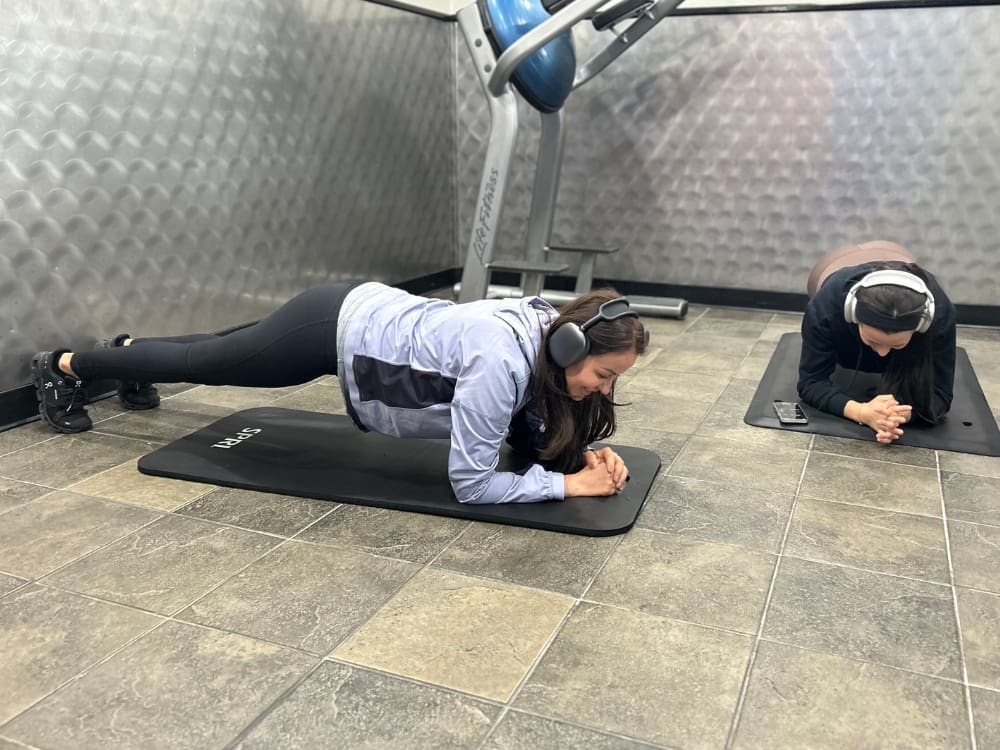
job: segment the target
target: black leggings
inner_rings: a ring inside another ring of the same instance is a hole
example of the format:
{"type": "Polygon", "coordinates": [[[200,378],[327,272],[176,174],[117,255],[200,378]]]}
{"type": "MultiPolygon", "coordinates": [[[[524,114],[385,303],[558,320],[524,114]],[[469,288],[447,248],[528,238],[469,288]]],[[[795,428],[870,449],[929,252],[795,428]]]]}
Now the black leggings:
{"type": "Polygon", "coordinates": [[[276,311],[256,323],[225,335],[199,334],[174,337],[134,339],[129,346],[74,353],[71,366],[77,376],[85,380],[106,379],[169,383],[180,382],[199,384],[265,387],[280,387],[300,384],[325,374],[337,374],[337,323],[340,309],[347,294],[358,282],[341,282],[332,285],[317,287],[297,295],[276,311]]]}

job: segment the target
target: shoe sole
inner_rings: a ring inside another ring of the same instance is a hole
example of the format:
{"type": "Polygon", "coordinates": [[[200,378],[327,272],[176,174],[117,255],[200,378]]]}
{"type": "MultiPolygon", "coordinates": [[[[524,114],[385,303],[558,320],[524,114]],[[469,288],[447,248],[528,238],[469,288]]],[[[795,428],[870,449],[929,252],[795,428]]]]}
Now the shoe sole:
{"type": "MultiPolygon", "coordinates": [[[[138,411],[143,411],[153,409],[160,406],[160,401],[159,394],[156,392],[156,399],[155,403],[144,404],[129,402],[122,394],[122,390],[120,387],[117,394],[120,405],[127,410],[138,411]]],[[[133,392],[129,390],[125,390],[126,393],[133,392]]]]}
{"type": "Polygon", "coordinates": [[[37,354],[31,359],[33,381],[36,389],[35,394],[39,413],[43,421],[55,430],[64,434],[75,434],[86,431],[91,428],[86,428],[81,430],[69,429],[51,420],[44,407],[44,400],[42,394],[44,387],[42,378],[38,377],[37,372],[39,368],[39,358],[37,354]]]}
{"type": "Polygon", "coordinates": [[[138,411],[143,411],[158,408],[161,404],[136,405],[119,398],[120,405],[127,410],[138,411]]]}

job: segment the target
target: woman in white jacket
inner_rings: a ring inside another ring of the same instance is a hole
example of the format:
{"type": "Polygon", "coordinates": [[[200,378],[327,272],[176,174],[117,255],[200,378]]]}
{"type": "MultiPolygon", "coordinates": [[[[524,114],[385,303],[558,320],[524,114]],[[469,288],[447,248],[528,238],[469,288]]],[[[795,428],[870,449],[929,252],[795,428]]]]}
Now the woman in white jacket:
{"type": "Polygon", "coordinates": [[[301,384],[328,373],[339,376],[348,412],[359,428],[400,437],[450,438],[449,477],[458,501],[470,503],[530,502],[571,497],[611,495],[623,489],[628,469],[611,448],[589,449],[592,442],[608,438],[615,430],[614,389],[616,380],[646,348],[645,330],[626,300],[610,290],[597,290],[572,301],[559,312],[539,298],[481,301],[464,304],[416,296],[379,283],[341,283],[309,289],[257,323],[225,335],[202,334],[165,338],[136,338],[120,334],[104,348],[86,352],[55,351],[38,353],[31,362],[42,418],[59,432],[80,432],[93,426],[85,408],[83,386],[87,380],[120,380],[119,396],[126,409],[149,409],[160,404],[154,382],[273,387],[301,384]],[[516,450],[530,453],[537,463],[522,474],[495,471],[504,437],[516,450]]]}

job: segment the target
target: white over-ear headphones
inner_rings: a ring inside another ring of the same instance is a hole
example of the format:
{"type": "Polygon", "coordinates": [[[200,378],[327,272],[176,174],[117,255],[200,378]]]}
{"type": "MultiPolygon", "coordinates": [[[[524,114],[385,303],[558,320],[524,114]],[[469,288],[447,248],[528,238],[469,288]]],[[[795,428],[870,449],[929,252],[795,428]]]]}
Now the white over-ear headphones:
{"type": "Polygon", "coordinates": [[[903,287],[922,294],[926,300],[921,311],[921,317],[915,329],[917,333],[926,333],[930,328],[933,322],[935,310],[935,303],[934,298],[924,281],[917,276],[906,271],[890,269],[871,271],[850,288],[844,300],[844,317],[847,322],[853,324],[859,324],[856,314],[857,302],[857,293],[860,289],[883,285],[893,285],[903,287]]]}

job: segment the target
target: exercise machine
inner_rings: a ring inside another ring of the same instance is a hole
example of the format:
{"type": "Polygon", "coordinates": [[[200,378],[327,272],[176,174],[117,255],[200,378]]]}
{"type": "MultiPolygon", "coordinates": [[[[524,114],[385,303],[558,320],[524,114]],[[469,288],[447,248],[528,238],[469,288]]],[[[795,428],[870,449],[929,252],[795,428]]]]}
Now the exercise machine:
{"type": "MultiPolygon", "coordinates": [[[[562,108],[571,93],[595,77],[679,5],[679,0],[473,0],[378,0],[388,5],[439,18],[457,20],[488,101],[491,120],[486,156],[461,283],[455,286],[460,302],[499,296],[541,296],[557,306],[591,289],[596,256],[617,252],[618,248],[555,246],[550,243],[564,147],[565,125],[562,108]],[[519,129],[517,95],[540,115],[541,130],[523,258],[494,258],[495,243],[519,129]],[[588,20],[597,32],[610,32],[610,41],[579,67],[573,42],[573,27],[588,20]],[[555,251],[579,255],[574,291],[568,292],[543,289],[545,277],[566,272],[569,264],[551,261],[549,254],[555,251]],[[490,276],[495,270],[520,274],[520,287],[492,285],[490,276]]],[[[642,314],[684,318],[689,304],[683,299],[628,295],[634,310],[642,314]]]]}

